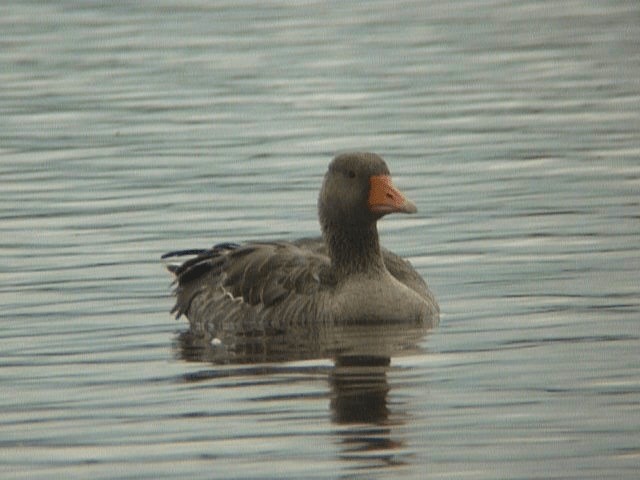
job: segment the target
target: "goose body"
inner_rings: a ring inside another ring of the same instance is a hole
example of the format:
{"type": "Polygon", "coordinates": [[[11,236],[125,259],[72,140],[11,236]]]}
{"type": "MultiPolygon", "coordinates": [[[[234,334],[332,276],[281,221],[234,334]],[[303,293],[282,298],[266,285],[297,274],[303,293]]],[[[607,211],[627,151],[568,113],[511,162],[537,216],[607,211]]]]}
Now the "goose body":
{"type": "Polygon", "coordinates": [[[422,278],[407,261],[380,246],[376,224],[383,215],[394,212],[415,213],[416,207],[393,186],[386,163],[378,156],[370,153],[351,153],[337,156],[330,164],[319,195],[318,206],[322,237],[302,239],[291,242],[250,242],[242,244],[219,244],[210,249],[172,252],[162,258],[193,256],[182,264],[168,266],[176,280],[176,303],[172,311],[178,317],[184,314],[189,320],[192,334],[214,338],[223,336],[225,332],[251,331],[255,330],[281,332],[311,326],[311,330],[337,323],[360,324],[388,322],[437,324],[439,313],[438,304],[422,278]]]}

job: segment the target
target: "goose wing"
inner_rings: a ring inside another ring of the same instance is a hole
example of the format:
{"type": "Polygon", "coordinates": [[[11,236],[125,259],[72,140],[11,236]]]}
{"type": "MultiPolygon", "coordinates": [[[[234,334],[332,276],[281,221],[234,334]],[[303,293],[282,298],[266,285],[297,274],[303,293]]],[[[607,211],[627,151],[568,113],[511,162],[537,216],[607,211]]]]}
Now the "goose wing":
{"type": "Polygon", "coordinates": [[[177,301],[172,311],[178,317],[187,313],[195,297],[202,295],[216,299],[217,307],[223,307],[222,303],[242,303],[260,310],[277,305],[285,301],[292,302],[301,302],[307,300],[299,297],[308,297],[334,284],[330,269],[330,259],[317,248],[311,248],[304,240],[295,243],[281,242],[253,242],[240,245],[231,243],[219,244],[208,250],[190,250],[167,253],[163,258],[173,258],[185,255],[196,255],[179,265],[169,265],[168,269],[175,275],[177,301]]]}

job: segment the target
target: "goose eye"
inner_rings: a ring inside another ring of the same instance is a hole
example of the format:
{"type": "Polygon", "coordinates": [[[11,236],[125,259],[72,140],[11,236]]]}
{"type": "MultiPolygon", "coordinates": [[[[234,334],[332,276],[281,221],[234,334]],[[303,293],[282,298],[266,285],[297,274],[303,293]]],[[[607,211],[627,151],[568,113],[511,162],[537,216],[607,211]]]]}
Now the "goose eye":
{"type": "Polygon", "coordinates": [[[348,174],[349,178],[355,178],[356,175],[354,171],[353,170],[349,170],[351,171],[348,171],[348,174]]]}

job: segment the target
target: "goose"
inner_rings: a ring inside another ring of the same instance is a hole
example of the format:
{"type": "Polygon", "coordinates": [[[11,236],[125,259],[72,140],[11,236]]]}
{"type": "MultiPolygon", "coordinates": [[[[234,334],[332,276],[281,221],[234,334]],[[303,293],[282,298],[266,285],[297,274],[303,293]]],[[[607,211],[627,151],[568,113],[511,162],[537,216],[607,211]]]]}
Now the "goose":
{"type": "Polygon", "coordinates": [[[251,241],[243,243],[220,243],[209,249],[173,251],[163,255],[163,260],[191,256],[180,264],[170,264],[166,267],[174,275],[176,303],[172,310],[176,317],[187,316],[192,334],[216,339],[222,331],[260,329],[280,332],[336,324],[364,325],[386,323],[401,325],[405,323],[437,325],[439,318],[439,306],[424,280],[408,261],[380,246],[377,223],[383,216],[393,213],[414,214],[418,208],[394,186],[386,162],[375,153],[356,152],[337,155],[330,163],[322,184],[317,204],[322,237],[289,241],[251,241]]]}

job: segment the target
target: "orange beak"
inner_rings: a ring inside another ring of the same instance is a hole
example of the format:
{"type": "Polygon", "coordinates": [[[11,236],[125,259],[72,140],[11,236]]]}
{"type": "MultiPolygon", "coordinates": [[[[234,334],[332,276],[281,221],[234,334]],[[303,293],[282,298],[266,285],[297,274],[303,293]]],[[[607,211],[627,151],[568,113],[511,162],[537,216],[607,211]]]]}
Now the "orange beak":
{"type": "Polygon", "coordinates": [[[400,191],[395,188],[389,175],[376,175],[370,177],[370,190],[368,200],[368,205],[371,212],[376,214],[383,215],[396,212],[409,213],[417,213],[416,205],[405,197],[400,191]]]}

